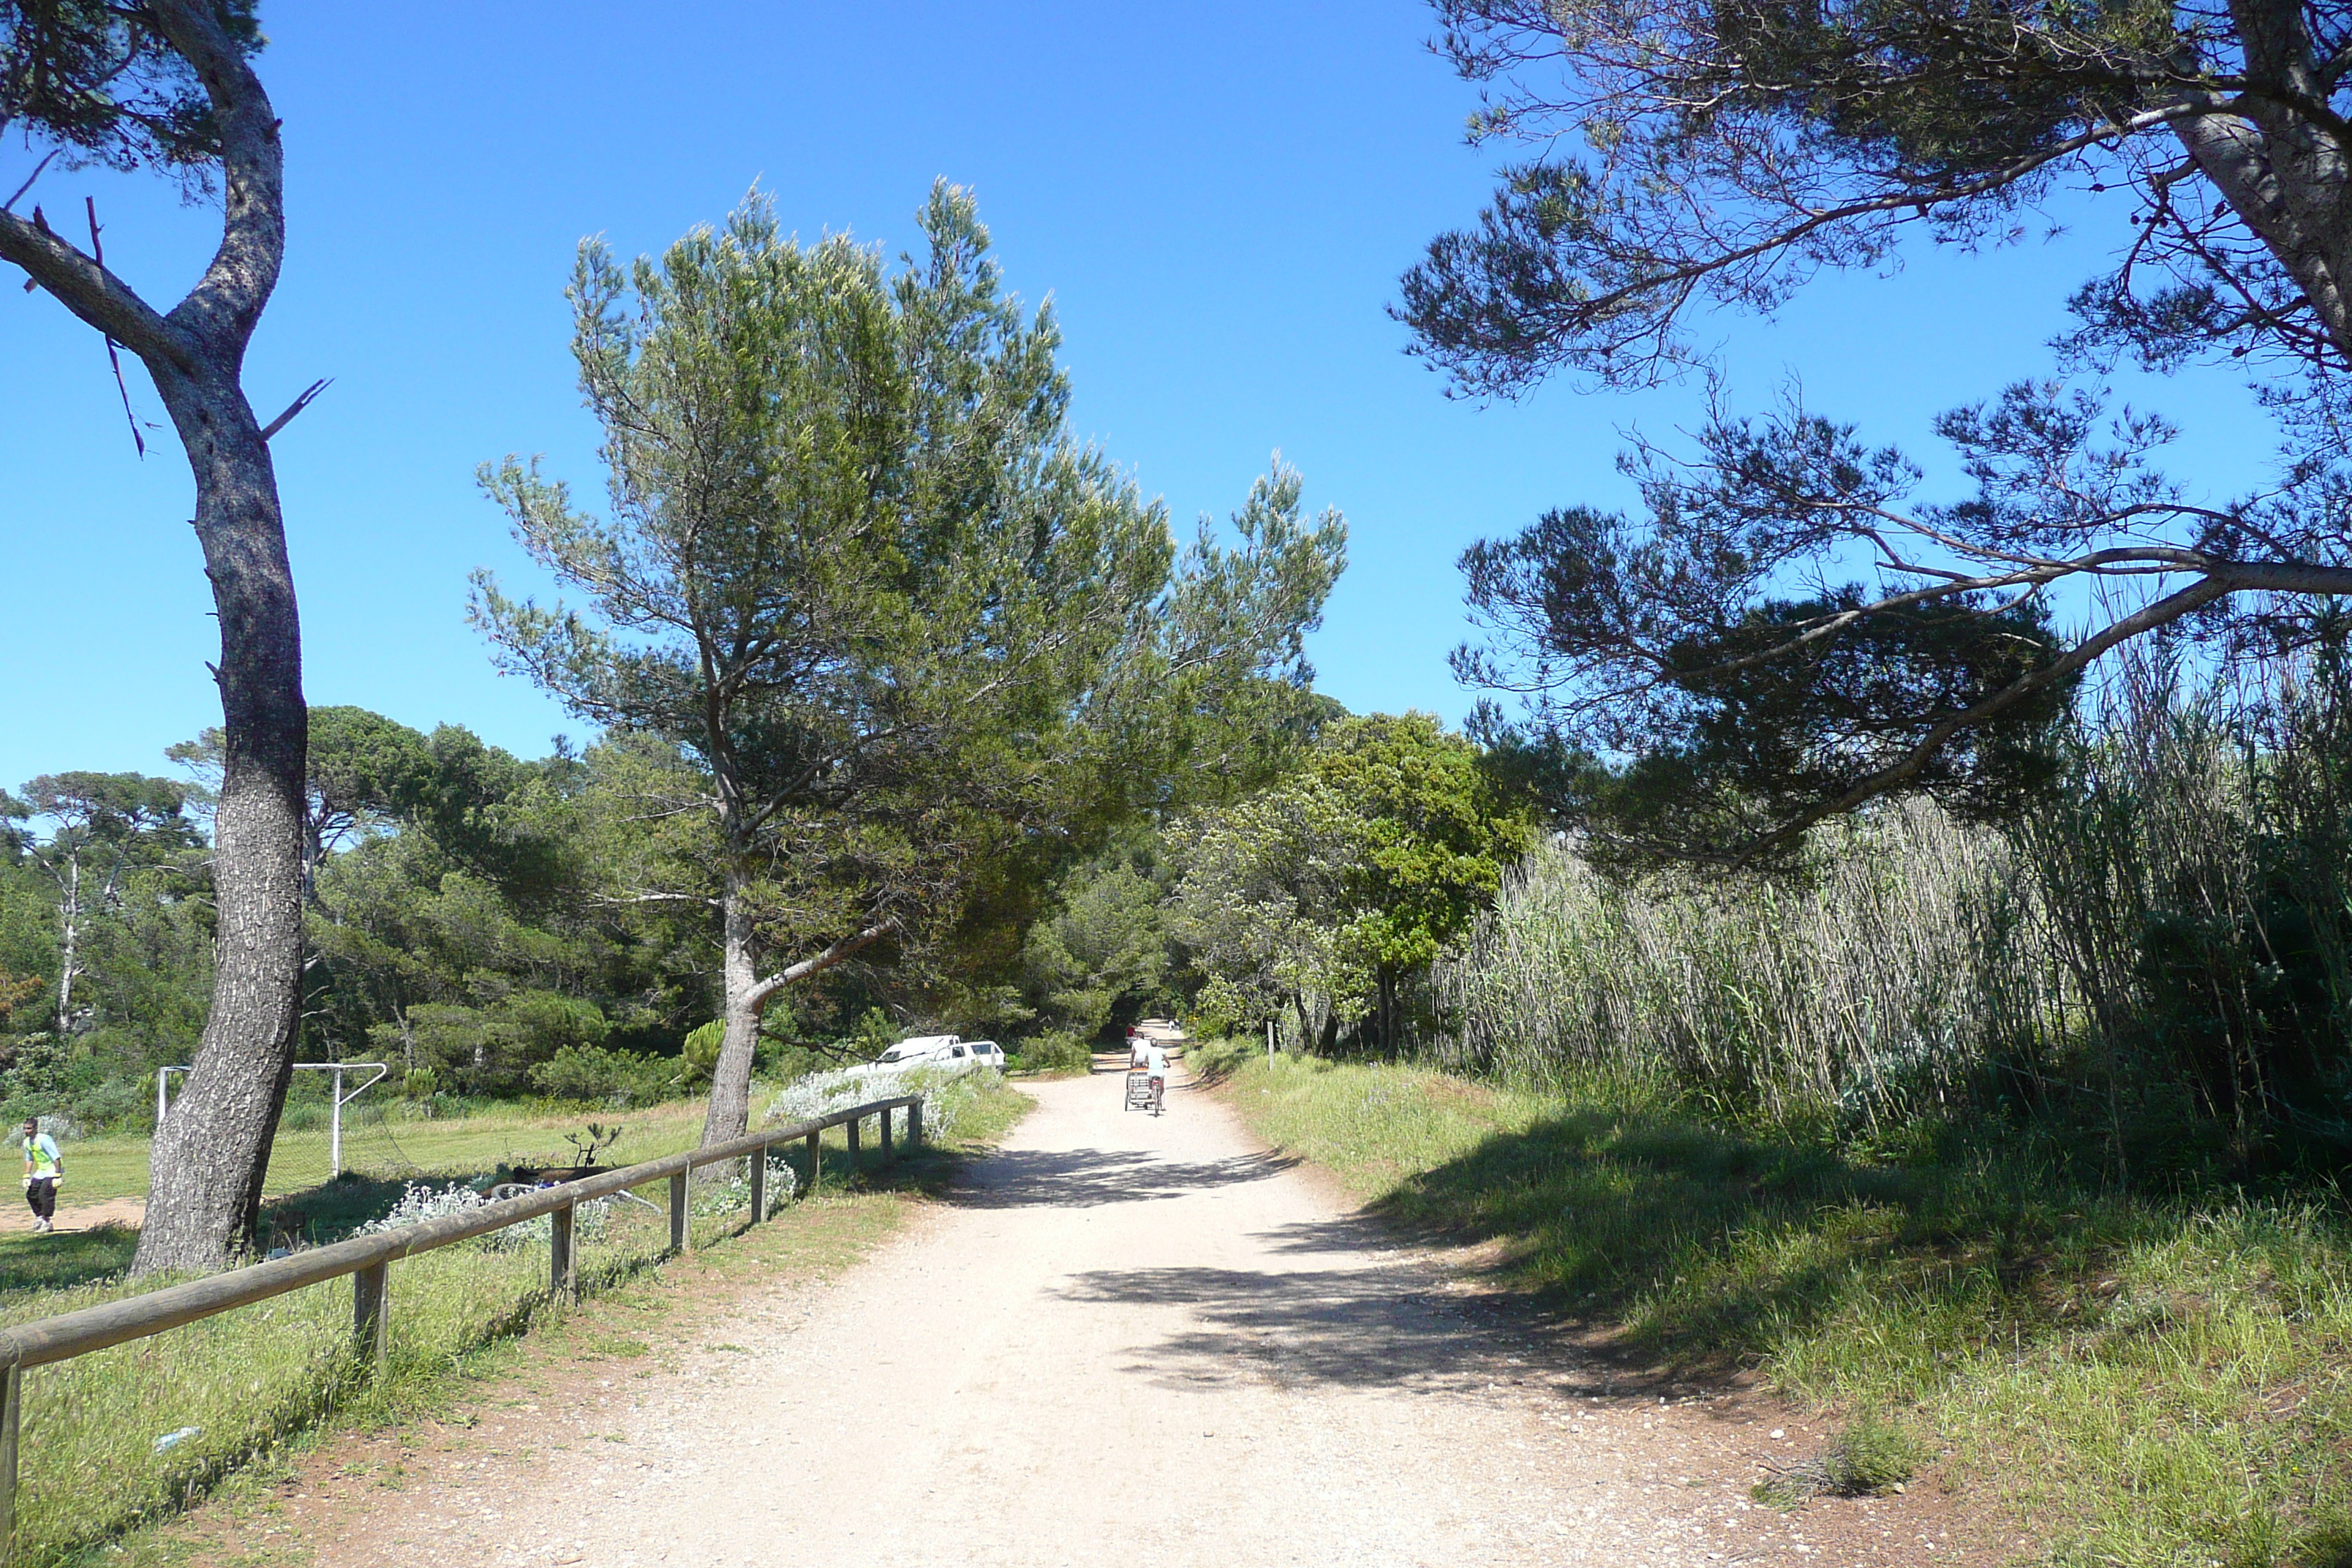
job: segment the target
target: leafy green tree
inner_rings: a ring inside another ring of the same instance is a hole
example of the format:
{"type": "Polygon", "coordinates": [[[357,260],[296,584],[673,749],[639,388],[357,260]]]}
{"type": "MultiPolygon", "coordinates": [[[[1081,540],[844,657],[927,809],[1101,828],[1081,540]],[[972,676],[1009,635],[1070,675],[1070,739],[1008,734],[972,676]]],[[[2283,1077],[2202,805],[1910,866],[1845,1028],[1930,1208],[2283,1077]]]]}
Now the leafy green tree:
{"type": "Polygon", "coordinates": [[[1448,733],[1432,715],[1412,711],[1402,716],[1372,715],[1337,725],[1307,758],[1307,769],[1332,795],[1348,803],[1356,819],[1354,853],[1341,868],[1342,947],[1372,978],[1374,1015],[1384,1047],[1396,1048],[1404,1036],[1400,987],[1424,972],[1443,949],[1462,935],[1476,914],[1492,905],[1504,874],[1531,845],[1531,825],[1524,805],[1500,789],[1472,741],[1448,733]]]}
{"type": "Polygon", "coordinates": [[[192,847],[195,840],[183,815],[185,789],[174,781],[131,773],[76,772],[37,777],[25,785],[21,802],[0,794],[0,833],[11,834],[18,850],[53,882],[56,891],[58,975],[52,1017],[55,1032],[62,1037],[73,1028],[75,985],[88,973],[89,927],[96,920],[116,914],[127,868],[192,847]],[[24,827],[6,824],[43,819],[55,825],[46,842],[24,827]]]}
{"type": "Polygon", "coordinates": [[[284,250],[281,123],[249,62],[262,42],[251,0],[0,0],[0,124],[38,158],[22,179],[0,174],[0,259],[23,269],[30,282],[145,365],[185,450],[196,490],[194,521],[219,619],[226,768],[215,820],[215,985],[202,1044],[175,1111],[153,1143],[151,1188],[133,1270],[217,1268],[250,1240],[297,1033],[300,972],[300,805],[306,718],[300,681],[299,625],[268,440],[312,395],[309,392],[266,426],[250,407],[241,383],[244,353],[277,281],[284,250]],[[59,234],[37,202],[28,217],[15,211],[52,160],[154,170],[201,192],[219,180],[220,244],[193,289],[170,310],[157,310],[103,261],[94,205],[87,252],[59,234]]]}
{"type": "MultiPolygon", "coordinates": [[[[886,939],[922,948],[968,911],[971,882],[1007,823],[1038,826],[1066,800],[1067,763],[1087,754],[1089,699],[1149,684],[1171,553],[1163,520],[1101,456],[1071,438],[1054,321],[1006,297],[969,195],[940,184],[920,215],[929,255],[888,273],[878,255],[835,236],[806,247],[781,235],[763,199],[625,271],[595,242],[583,247],[571,291],[583,389],[604,427],[610,516],[579,512],[563,487],[511,459],[482,475],[533,555],[590,602],[586,612],[511,600],[478,576],[475,616],[505,658],[608,731],[677,748],[687,765],[649,770],[638,816],[654,822],[697,816],[709,826],[708,858],[671,861],[690,875],[610,895],[718,911],[725,1020],[705,1137],[717,1142],[742,1131],[761,1018],[779,992],[886,939]]],[[[1257,627],[1253,647],[1215,650],[1200,667],[1260,673],[1321,602],[1312,592],[1257,627]]],[[[1281,547],[1324,563],[1337,542],[1328,531],[1281,547]]]]}
{"type": "Polygon", "coordinates": [[[346,1052],[360,1039],[435,1085],[482,1095],[519,1092],[535,1067],[567,1047],[595,1048],[618,1029],[637,1039],[674,1023],[678,1001],[662,970],[671,954],[593,896],[600,881],[583,796],[594,788],[595,761],[562,755],[526,763],[453,726],[387,738],[388,721],[362,714],[343,728],[372,740],[364,754],[394,761],[373,785],[341,796],[368,826],[322,864],[308,931],[314,958],[309,1011],[319,1050],[346,1052]]]}
{"type": "Polygon", "coordinates": [[[1174,953],[1166,907],[1171,889],[1128,854],[1119,854],[1108,862],[1085,865],[1058,888],[1055,909],[1030,926],[1022,957],[1026,987],[1044,1015],[1086,1037],[1096,1035],[1118,1017],[1135,1018],[1172,1002],[1174,953]]]}
{"type": "Polygon", "coordinates": [[[1202,1008],[1235,1022],[1289,1009],[1304,1041],[1328,1045],[1339,1030],[1369,1016],[1381,1044],[1393,1049],[1407,1035],[1405,994],[1412,980],[1493,901],[1504,874],[1531,843],[1528,814],[1466,738],[1448,734],[1431,715],[1351,718],[1330,725],[1293,776],[1229,807],[1208,811],[1171,831],[1175,857],[1184,874],[1175,899],[1179,927],[1210,980],[1202,1008]]]}

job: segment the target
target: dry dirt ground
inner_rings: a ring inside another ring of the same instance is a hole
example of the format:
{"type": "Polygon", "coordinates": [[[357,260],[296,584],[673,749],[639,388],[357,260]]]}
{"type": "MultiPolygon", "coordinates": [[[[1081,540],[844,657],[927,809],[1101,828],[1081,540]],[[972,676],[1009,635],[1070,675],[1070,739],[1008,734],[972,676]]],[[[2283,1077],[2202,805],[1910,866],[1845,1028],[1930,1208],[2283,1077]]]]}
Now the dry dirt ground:
{"type": "MultiPolygon", "coordinates": [[[[55,1229],[59,1232],[91,1230],[112,1225],[136,1229],[143,1220],[144,1198],[120,1197],[82,1204],[69,1203],[62,1193],[55,1216],[55,1229]]],[[[28,1206],[15,1196],[0,1192],[0,1234],[31,1233],[36,1220],[28,1206]]]]}
{"type": "Polygon", "coordinates": [[[2000,1563],[2026,1545],[1925,1477],[1900,1498],[1820,1501],[1787,1514],[1748,1500],[1764,1467],[1815,1452],[1824,1434],[1761,1395],[1653,1384],[1558,1339],[1437,1258],[1396,1245],[1304,1172],[1253,1143],[1223,1105],[1181,1082],[1163,1119],[1123,1111],[1116,1074],[1035,1085],[1038,1110],[959,1189],[827,1287],[758,1287],[699,1327],[672,1372],[635,1377],[593,1363],[520,1401],[485,1398],[479,1423],[451,1443],[407,1434],[398,1491],[363,1482],[367,1445],[327,1446],[288,1481],[269,1534],[322,1568],[425,1568],[431,1565],[730,1568],[751,1564],[1396,1564],[2000,1563]],[[530,1444],[552,1426],[578,1438],[557,1455],[530,1444]]]}

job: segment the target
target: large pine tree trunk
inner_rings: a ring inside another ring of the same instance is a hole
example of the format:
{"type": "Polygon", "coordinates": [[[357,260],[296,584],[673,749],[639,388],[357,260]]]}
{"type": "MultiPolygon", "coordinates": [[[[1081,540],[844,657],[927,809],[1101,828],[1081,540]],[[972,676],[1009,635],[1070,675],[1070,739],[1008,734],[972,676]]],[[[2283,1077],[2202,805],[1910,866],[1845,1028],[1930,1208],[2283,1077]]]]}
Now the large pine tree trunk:
{"type": "Polygon", "coordinates": [[[210,99],[221,182],[222,239],[202,278],[167,315],[160,315],[91,250],[83,253],[49,226],[37,204],[28,218],[0,209],[0,256],[84,321],[142,359],[173,420],[196,484],[195,526],[220,622],[226,768],[215,823],[216,937],[213,1001],[188,1083],[152,1145],[151,1194],[133,1271],[218,1268],[251,1238],[268,1151],[289,1072],[299,998],[301,826],[308,718],[300,684],[299,622],[267,432],[257,422],[241,387],[242,359],[278,276],[284,252],[283,161],[278,118],[215,0],[144,0],[123,16],[159,35],[185,62],[210,99]]]}
{"type": "Polygon", "coordinates": [[[724,895],[722,973],[725,1002],[723,1041],[714,1072],[702,1143],[707,1146],[743,1135],[748,1129],[750,1081],[761,1016],[770,992],[761,987],[752,921],[747,907],[743,879],[731,867],[724,895]]]}
{"type": "Polygon", "coordinates": [[[301,687],[299,619],[270,454],[230,366],[226,374],[156,377],[196,474],[196,525],[220,619],[223,655],[215,676],[224,707],[225,773],[215,819],[215,967],[211,1005],[194,1064],[152,1149],[151,1192],[132,1271],[216,1268],[250,1246],[268,1155],[290,1073],[299,1015],[307,709],[301,687]]]}

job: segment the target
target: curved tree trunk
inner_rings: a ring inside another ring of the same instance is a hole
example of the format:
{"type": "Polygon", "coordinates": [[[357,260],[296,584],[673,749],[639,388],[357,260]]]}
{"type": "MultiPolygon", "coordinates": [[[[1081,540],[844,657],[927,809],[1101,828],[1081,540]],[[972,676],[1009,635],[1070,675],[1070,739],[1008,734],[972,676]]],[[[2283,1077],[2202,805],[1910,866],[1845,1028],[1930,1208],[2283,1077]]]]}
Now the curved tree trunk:
{"type": "Polygon", "coordinates": [[[234,378],[210,384],[157,376],[198,479],[197,526],[219,614],[223,657],[216,677],[224,709],[225,772],[215,817],[215,969],[211,1005],[194,1068],[152,1146],[151,1191],[133,1271],[217,1268],[252,1240],[269,1150],[290,1075],[299,1015],[307,711],[301,687],[299,618],[269,451],[234,378]]]}
{"type": "Polygon", "coordinates": [[[220,622],[226,770],[215,821],[215,863],[218,914],[212,1005],[188,1083],[153,1143],[152,1188],[133,1272],[222,1266],[250,1242],[272,1136],[289,1078],[299,1008],[301,858],[307,713],[300,684],[299,620],[268,438],[241,390],[242,357],[278,277],[285,244],[279,121],[212,0],[146,0],[138,12],[189,65],[212,101],[222,177],[222,239],[202,279],[168,314],[160,314],[101,262],[64,240],[36,206],[29,220],[0,208],[0,258],[14,263],[79,317],[142,358],[175,424],[195,481],[197,531],[220,622]]]}

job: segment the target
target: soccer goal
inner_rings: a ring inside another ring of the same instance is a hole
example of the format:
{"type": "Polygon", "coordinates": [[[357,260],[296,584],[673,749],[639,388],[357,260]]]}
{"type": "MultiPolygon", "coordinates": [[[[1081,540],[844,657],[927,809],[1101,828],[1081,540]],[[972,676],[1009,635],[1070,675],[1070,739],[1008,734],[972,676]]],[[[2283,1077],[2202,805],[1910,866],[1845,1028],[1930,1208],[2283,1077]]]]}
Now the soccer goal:
{"type": "MultiPolygon", "coordinates": [[[[330,1100],[330,1137],[329,1143],[330,1180],[341,1177],[342,1171],[343,1109],[388,1075],[388,1064],[378,1062],[297,1063],[293,1064],[294,1070],[324,1072],[333,1075],[330,1100]],[[370,1074],[346,1089],[347,1075],[370,1074]]],[[[170,1105],[169,1087],[172,1077],[190,1070],[186,1066],[165,1066],[158,1069],[156,1094],[156,1126],[160,1132],[170,1105]]]]}

